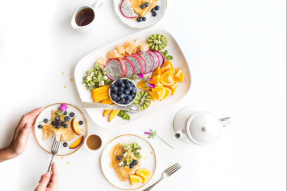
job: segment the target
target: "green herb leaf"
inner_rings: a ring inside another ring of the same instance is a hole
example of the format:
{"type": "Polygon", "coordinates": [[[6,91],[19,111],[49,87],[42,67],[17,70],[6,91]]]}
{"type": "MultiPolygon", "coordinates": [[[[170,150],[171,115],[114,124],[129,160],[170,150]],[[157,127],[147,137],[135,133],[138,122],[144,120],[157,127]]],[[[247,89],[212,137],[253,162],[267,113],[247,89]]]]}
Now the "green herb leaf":
{"type": "Polygon", "coordinates": [[[167,60],[172,60],[173,58],[173,56],[169,55],[165,57],[167,60]]]}
{"type": "Polygon", "coordinates": [[[129,114],[125,111],[121,110],[118,114],[117,116],[123,118],[123,120],[125,120],[129,121],[130,119],[130,118],[129,114]]]}

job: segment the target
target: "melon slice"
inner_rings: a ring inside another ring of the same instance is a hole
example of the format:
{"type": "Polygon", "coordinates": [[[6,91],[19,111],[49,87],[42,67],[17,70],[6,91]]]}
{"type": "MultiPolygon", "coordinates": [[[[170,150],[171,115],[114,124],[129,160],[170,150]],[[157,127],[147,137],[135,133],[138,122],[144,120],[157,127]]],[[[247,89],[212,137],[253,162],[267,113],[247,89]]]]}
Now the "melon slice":
{"type": "Polygon", "coordinates": [[[123,0],[120,6],[120,10],[124,17],[125,16],[127,18],[135,18],[136,16],[136,15],[130,2],[130,0],[123,0]]]}

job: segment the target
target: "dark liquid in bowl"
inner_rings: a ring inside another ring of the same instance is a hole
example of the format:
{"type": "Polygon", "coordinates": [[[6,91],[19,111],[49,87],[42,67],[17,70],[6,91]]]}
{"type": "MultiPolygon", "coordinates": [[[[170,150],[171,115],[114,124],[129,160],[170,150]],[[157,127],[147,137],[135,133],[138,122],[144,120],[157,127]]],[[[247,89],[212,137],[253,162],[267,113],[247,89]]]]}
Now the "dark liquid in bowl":
{"type": "Polygon", "coordinates": [[[85,26],[91,23],[94,19],[94,11],[90,8],[85,8],[78,12],[78,14],[76,16],[75,20],[77,25],[80,26],[85,26]]]}
{"type": "Polygon", "coordinates": [[[100,137],[96,135],[90,135],[87,139],[86,143],[88,147],[92,150],[96,150],[100,148],[102,144],[102,141],[100,137]]]}

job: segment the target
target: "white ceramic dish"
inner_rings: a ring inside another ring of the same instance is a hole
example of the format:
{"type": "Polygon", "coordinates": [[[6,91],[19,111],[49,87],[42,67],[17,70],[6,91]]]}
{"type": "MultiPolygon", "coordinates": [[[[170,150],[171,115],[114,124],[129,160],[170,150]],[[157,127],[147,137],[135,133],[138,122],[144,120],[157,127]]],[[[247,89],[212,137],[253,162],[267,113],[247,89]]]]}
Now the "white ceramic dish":
{"type": "MultiPolygon", "coordinates": [[[[177,102],[183,98],[188,92],[191,86],[191,76],[188,64],[183,53],[180,48],[176,41],[172,35],[166,31],[161,29],[149,29],[131,35],[101,48],[92,52],[81,59],[76,66],[74,76],[77,89],[81,98],[82,102],[92,102],[91,92],[87,90],[85,86],[82,85],[82,78],[89,69],[93,68],[96,60],[106,55],[108,51],[113,50],[117,45],[121,45],[128,41],[132,41],[138,38],[143,40],[147,40],[152,34],[160,34],[165,35],[168,40],[168,44],[165,48],[168,50],[169,54],[173,56],[173,63],[175,68],[181,67],[183,71],[185,78],[185,82],[179,83],[175,95],[170,96],[167,100],[161,101],[152,102],[149,108],[136,114],[130,114],[131,118],[130,121],[123,120],[117,116],[112,122],[108,122],[108,117],[103,117],[103,109],[87,109],[88,113],[94,122],[99,126],[106,129],[117,129],[121,126],[129,124],[161,110],[177,102]]],[[[149,73],[146,75],[150,75],[153,73],[149,73]]]]}
{"type": "Polygon", "coordinates": [[[124,17],[120,10],[120,7],[122,0],[113,0],[114,8],[114,10],[119,19],[126,25],[132,28],[137,29],[144,29],[153,26],[159,21],[161,20],[165,13],[167,6],[167,0],[159,0],[159,1],[158,5],[160,6],[160,10],[157,11],[157,16],[155,17],[153,17],[151,13],[148,13],[146,17],[147,18],[146,21],[138,22],[134,19],[132,19],[124,17]]]}
{"type": "Polygon", "coordinates": [[[133,190],[138,189],[142,187],[148,183],[151,180],[156,169],[156,155],[154,150],[150,143],[144,139],[136,135],[122,135],[120,136],[115,138],[111,141],[108,144],[104,149],[102,153],[101,160],[101,168],[104,175],[108,182],[118,189],[127,190],[133,190]],[[143,157],[141,160],[142,164],[140,168],[144,168],[149,170],[153,173],[150,176],[149,180],[145,182],[145,184],[142,183],[136,184],[132,186],[130,185],[130,181],[122,182],[117,176],[113,168],[110,167],[111,162],[110,153],[114,146],[120,143],[124,144],[125,143],[134,143],[132,142],[136,142],[143,148],[140,152],[143,157]]]}
{"type": "MultiPolygon", "coordinates": [[[[49,120],[51,119],[52,111],[53,110],[58,110],[61,104],[60,103],[56,103],[46,107],[38,116],[35,122],[34,129],[34,133],[37,141],[40,147],[44,150],[49,153],[51,153],[51,149],[55,136],[51,136],[48,140],[43,141],[42,130],[37,127],[41,121],[46,118],[49,120]]],[[[81,148],[83,144],[77,148],[75,149],[69,149],[69,146],[77,139],[81,136],[84,135],[84,137],[86,137],[88,133],[88,124],[86,119],[83,113],[76,107],[70,104],[65,103],[68,107],[67,111],[69,115],[70,112],[74,112],[76,117],[77,121],[81,121],[81,120],[85,123],[82,125],[80,125],[80,129],[82,129],[82,135],[78,135],[73,139],[69,141],[65,141],[68,143],[68,147],[63,147],[63,141],[60,145],[57,156],[64,156],[69,155],[74,153],[81,148]]],[[[48,124],[52,123],[51,122],[50,120],[47,124],[48,124]]],[[[45,122],[40,124],[45,125],[45,122]]]]}

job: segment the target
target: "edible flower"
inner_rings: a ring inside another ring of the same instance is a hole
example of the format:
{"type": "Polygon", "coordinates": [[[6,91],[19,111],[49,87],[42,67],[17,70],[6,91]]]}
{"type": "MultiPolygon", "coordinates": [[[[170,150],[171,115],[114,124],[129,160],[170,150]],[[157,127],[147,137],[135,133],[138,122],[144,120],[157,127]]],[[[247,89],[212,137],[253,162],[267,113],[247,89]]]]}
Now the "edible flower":
{"type": "Polygon", "coordinates": [[[138,74],[137,76],[139,79],[143,79],[144,77],[144,75],[142,74],[138,74]]]}
{"type": "Polygon", "coordinates": [[[68,108],[69,107],[65,104],[61,104],[59,111],[65,112],[68,108]]]}
{"type": "Polygon", "coordinates": [[[150,132],[145,132],[143,133],[149,135],[148,138],[154,138],[156,136],[164,142],[166,144],[170,147],[173,148],[172,146],[171,146],[157,135],[156,134],[158,133],[156,131],[152,131],[150,128],[150,132]]]}
{"type": "Polygon", "coordinates": [[[147,81],[152,81],[152,78],[147,78],[147,81]]]}
{"type": "Polygon", "coordinates": [[[153,84],[148,84],[149,87],[153,89],[155,88],[155,85],[153,84]]]}

